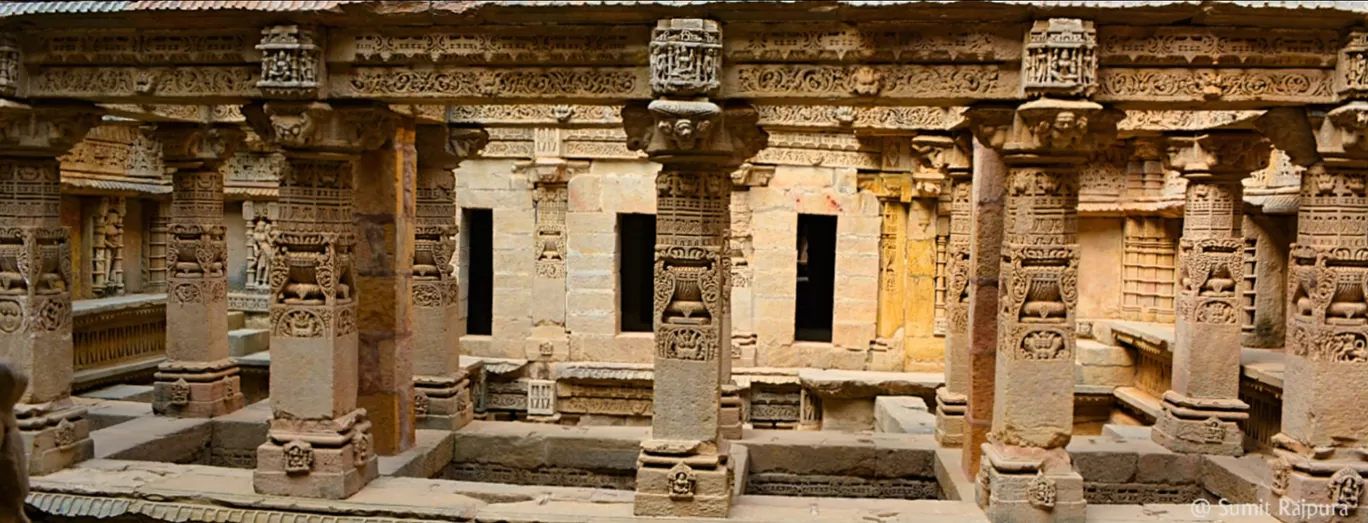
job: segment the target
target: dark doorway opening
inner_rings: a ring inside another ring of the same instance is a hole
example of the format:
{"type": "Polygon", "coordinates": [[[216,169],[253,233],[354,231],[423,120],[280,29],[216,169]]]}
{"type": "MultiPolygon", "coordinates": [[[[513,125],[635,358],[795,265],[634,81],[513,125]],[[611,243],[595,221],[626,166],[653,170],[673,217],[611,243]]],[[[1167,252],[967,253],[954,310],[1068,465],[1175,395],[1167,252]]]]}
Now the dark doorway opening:
{"type": "Polygon", "coordinates": [[[492,243],[492,209],[463,209],[462,230],[466,236],[464,255],[466,260],[467,314],[467,333],[474,335],[492,335],[493,268],[492,243]]]}
{"type": "Polygon", "coordinates": [[[654,214],[618,214],[618,251],[619,255],[618,278],[620,332],[653,332],[654,288],[654,248],[656,240],[656,222],[654,214]]]}
{"type": "Polygon", "coordinates": [[[836,216],[800,214],[798,218],[797,241],[798,254],[795,323],[795,341],[831,342],[832,333],[837,220],[836,216]]]}

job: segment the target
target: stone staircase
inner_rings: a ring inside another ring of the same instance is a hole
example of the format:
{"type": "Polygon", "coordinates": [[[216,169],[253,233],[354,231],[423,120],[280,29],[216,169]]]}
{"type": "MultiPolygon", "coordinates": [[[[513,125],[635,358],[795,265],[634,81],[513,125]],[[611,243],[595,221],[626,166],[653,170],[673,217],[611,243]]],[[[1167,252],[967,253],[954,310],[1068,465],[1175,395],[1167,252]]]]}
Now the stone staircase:
{"type": "Polygon", "coordinates": [[[244,313],[240,311],[233,311],[228,314],[229,357],[238,358],[259,352],[268,350],[270,334],[268,329],[248,327],[244,313]]]}

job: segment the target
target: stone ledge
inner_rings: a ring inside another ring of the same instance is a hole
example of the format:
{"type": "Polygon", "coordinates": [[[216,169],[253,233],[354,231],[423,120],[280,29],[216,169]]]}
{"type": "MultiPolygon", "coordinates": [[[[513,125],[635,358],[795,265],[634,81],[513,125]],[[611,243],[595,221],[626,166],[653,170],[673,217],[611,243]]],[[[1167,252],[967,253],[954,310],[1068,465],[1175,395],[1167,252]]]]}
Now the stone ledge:
{"type": "Polygon", "coordinates": [[[1153,419],[1158,417],[1162,409],[1159,399],[1135,387],[1118,387],[1113,390],[1113,395],[1122,403],[1132,407],[1153,419]]]}
{"type": "Polygon", "coordinates": [[[884,396],[875,398],[875,409],[874,414],[876,431],[886,433],[925,434],[934,434],[936,426],[936,415],[929,411],[925,402],[922,398],[913,396],[884,396]]]}
{"type": "Polygon", "coordinates": [[[164,306],[168,295],[164,294],[137,294],[105,298],[72,300],[72,317],[80,317],[88,315],[148,307],[164,306]]]}
{"type": "Polygon", "coordinates": [[[929,396],[944,383],[943,373],[915,372],[887,372],[802,369],[797,372],[803,387],[825,398],[850,399],[869,399],[878,396],[929,396]]]}

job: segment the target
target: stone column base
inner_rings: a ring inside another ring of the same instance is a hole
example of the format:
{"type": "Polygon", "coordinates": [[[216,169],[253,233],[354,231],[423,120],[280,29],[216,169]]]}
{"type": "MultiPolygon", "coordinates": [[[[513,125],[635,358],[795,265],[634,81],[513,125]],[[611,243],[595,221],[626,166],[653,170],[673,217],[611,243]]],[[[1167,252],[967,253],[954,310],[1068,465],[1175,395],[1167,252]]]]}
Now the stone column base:
{"type": "Polygon", "coordinates": [[[253,479],[254,489],[259,494],[302,497],[320,499],[345,499],[358,491],[378,476],[377,459],[372,449],[371,423],[365,419],[365,410],[359,409],[335,420],[294,420],[272,419],[267,442],[258,447],[257,464],[253,479]]]}
{"type": "Polygon", "coordinates": [[[1248,418],[1247,405],[1238,400],[1209,400],[1188,398],[1172,391],[1167,391],[1163,396],[1161,413],[1158,417],[1151,433],[1155,442],[1174,452],[1181,453],[1243,456],[1243,435],[1236,421],[1248,418]]]}
{"type": "Polygon", "coordinates": [[[454,376],[418,376],[414,377],[416,427],[420,429],[445,430],[457,430],[469,424],[475,417],[473,401],[471,399],[471,384],[468,376],[464,371],[454,376]]]}
{"type": "Polygon", "coordinates": [[[239,368],[230,360],[225,359],[217,362],[166,362],[160,365],[155,375],[153,409],[155,414],[164,416],[194,418],[211,418],[231,413],[243,408],[245,402],[240,386],[239,368]]]}
{"type": "Polygon", "coordinates": [[[738,387],[732,384],[722,386],[721,390],[720,405],[719,434],[721,438],[729,440],[739,440],[743,438],[743,428],[742,401],[740,397],[738,387]]]}
{"type": "Polygon", "coordinates": [[[940,446],[957,448],[962,446],[964,441],[965,415],[967,408],[967,397],[961,394],[949,393],[946,388],[942,387],[936,391],[936,419],[935,438],[940,446]]]}
{"type": "Polygon", "coordinates": [[[691,517],[728,518],[732,493],[733,471],[728,467],[724,456],[703,454],[684,456],[669,456],[643,451],[639,458],[635,492],[634,514],[638,516],[691,517]]]}
{"type": "Polygon", "coordinates": [[[28,455],[28,473],[32,476],[46,475],[58,471],[85,460],[93,459],[94,453],[94,442],[89,436],[89,427],[86,409],[75,407],[69,398],[46,404],[19,404],[14,407],[21,436],[28,455]]]}
{"type": "Polygon", "coordinates": [[[1261,491],[1262,499],[1269,499],[1269,511],[1280,520],[1289,523],[1368,523],[1368,508],[1360,505],[1364,495],[1364,476],[1368,474],[1368,463],[1356,458],[1344,458],[1324,460],[1313,460],[1279,449],[1274,451],[1277,457],[1270,462],[1272,472],[1266,493],[1261,491]]]}
{"type": "Polygon", "coordinates": [[[1086,508],[1082,476],[1070,466],[1063,470],[1043,470],[1045,454],[1059,452],[1066,463],[1068,458],[1063,449],[1048,451],[1041,449],[1016,449],[1028,455],[1040,454],[1032,459],[1009,459],[992,444],[983,444],[984,453],[976,487],[976,496],[981,507],[986,503],[985,512],[989,520],[995,523],[1084,523],[1086,508]]]}

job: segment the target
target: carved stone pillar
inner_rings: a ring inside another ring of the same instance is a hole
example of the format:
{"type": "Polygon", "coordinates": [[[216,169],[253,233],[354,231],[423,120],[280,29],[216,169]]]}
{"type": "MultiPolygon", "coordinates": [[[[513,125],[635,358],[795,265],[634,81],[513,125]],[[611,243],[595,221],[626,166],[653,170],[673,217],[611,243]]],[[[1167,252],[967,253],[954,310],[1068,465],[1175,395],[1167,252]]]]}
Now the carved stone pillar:
{"type": "Polygon", "coordinates": [[[460,363],[459,289],[452,262],[457,239],[455,179],[452,171],[466,158],[476,153],[487,143],[488,135],[484,130],[430,125],[421,125],[417,135],[418,169],[415,230],[413,299],[414,347],[414,408],[419,429],[456,430],[468,424],[474,416],[469,377],[460,363]]]}
{"type": "Polygon", "coordinates": [[[36,476],[53,472],[93,456],[93,442],[90,438],[86,410],[73,404],[70,398],[73,364],[71,301],[70,289],[74,279],[69,230],[61,224],[59,214],[60,196],[59,157],[81,140],[99,118],[99,112],[85,107],[57,108],[32,107],[0,99],[0,123],[6,131],[0,135],[0,357],[8,358],[30,377],[29,387],[14,408],[28,459],[28,473],[36,476]]]}
{"type": "Polygon", "coordinates": [[[936,391],[936,439],[941,446],[958,447],[964,443],[964,420],[967,407],[970,380],[969,343],[969,317],[970,277],[972,271],[970,234],[973,221],[972,208],[972,172],[967,169],[954,169],[949,172],[949,191],[951,195],[950,228],[946,266],[947,282],[945,294],[947,329],[945,340],[945,365],[946,385],[936,391]]]}
{"type": "Polygon", "coordinates": [[[970,194],[971,222],[969,234],[969,282],[967,286],[968,386],[965,428],[961,466],[965,474],[971,477],[979,472],[982,454],[991,428],[994,404],[997,346],[1000,264],[1008,171],[1000,153],[975,139],[973,146],[973,179],[970,194]]]}
{"type": "MultiPolygon", "coordinates": [[[[1277,457],[1271,464],[1270,498],[1275,507],[1285,503],[1340,507],[1339,514],[1298,519],[1284,513],[1278,516],[1285,521],[1336,522],[1368,522],[1368,509],[1361,507],[1368,466],[1362,445],[1368,438],[1368,417],[1364,411],[1368,394],[1368,277],[1368,181],[1368,102],[1353,102],[1328,112],[1315,138],[1322,162],[1313,163],[1302,175],[1297,240],[1291,247],[1288,275],[1288,297],[1282,432],[1272,437],[1277,457]]],[[[1341,56],[1341,66],[1353,65],[1357,75],[1350,77],[1358,95],[1368,94],[1368,79],[1363,65],[1368,64],[1368,34],[1356,33],[1351,39],[1351,54],[1341,56]]],[[[1304,155],[1293,149],[1286,149],[1294,159],[1304,155]]]]}
{"type": "Polygon", "coordinates": [[[519,165],[531,185],[535,214],[534,240],[535,270],[532,284],[535,301],[531,309],[533,328],[527,340],[527,359],[536,361],[537,379],[548,379],[550,361],[568,359],[568,332],[566,328],[566,279],[567,241],[566,218],[569,202],[568,183],[573,175],[587,170],[588,162],[571,162],[558,157],[541,157],[519,165]]]}
{"type": "Polygon", "coordinates": [[[728,378],[731,331],[728,318],[730,295],[729,211],[732,171],[764,145],[767,137],[758,126],[758,114],[747,105],[722,107],[705,98],[719,91],[722,51],[721,30],[714,20],[672,19],[658,22],[650,47],[653,89],[658,98],[648,104],[630,104],[622,113],[630,150],[643,150],[663,166],[657,176],[657,225],[654,304],[655,358],[653,435],[642,444],[636,484],[635,514],[644,516],[727,517],[731,500],[732,472],[727,463],[728,447],[719,436],[721,387],[728,378]]]}
{"type": "MultiPolygon", "coordinates": [[[[938,208],[944,200],[940,193],[947,188],[947,180],[959,176],[965,183],[964,203],[969,203],[968,185],[970,174],[969,137],[935,136],[931,134],[919,134],[911,139],[912,167],[911,187],[905,191],[907,204],[907,223],[903,234],[907,239],[903,257],[905,267],[903,311],[903,344],[907,357],[907,370],[916,370],[920,366],[931,366],[945,357],[945,341],[936,339],[936,308],[925,305],[936,303],[936,241],[941,232],[936,230],[940,218],[938,208]]],[[[969,228],[964,222],[964,239],[967,243],[969,228]]]]}
{"type": "Polygon", "coordinates": [[[288,166],[279,184],[278,218],[269,239],[273,252],[269,259],[272,417],[267,442],[259,447],[254,482],[257,493],[335,499],[349,497],[377,475],[367,410],[358,408],[358,300],[354,262],[357,239],[353,213],[353,179],[360,152],[378,147],[393,133],[388,113],[368,108],[334,108],[318,102],[272,103],[243,107],[244,115],[262,138],[282,147],[288,166]]]}
{"type": "Polygon", "coordinates": [[[979,475],[979,502],[986,502],[989,518],[997,522],[1050,521],[1084,521],[1083,482],[1065,449],[1071,437],[1073,422],[1075,323],[1079,253],[1077,230],[1079,167],[1098,143],[1112,139],[1121,114],[1093,102],[1044,99],[1024,103],[1016,109],[976,109],[971,114],[981,139],[1001,149],[1009,172],[1001,263],[998,332],[993,419],[979,475]]]}
{"type": "Polygon", "coordinates": [[[244,399],[239,383],[238,367],[229,357],[227,327],[227,250],[223,217],[224,177],[220,168],[241,141],[242,133],[236,126],[209,126],[162,124],[153,133],[161,143],[166,166],[174,171],[170,222],[166,253],[168,270],[166,362],[161,363],[155,376],[153,408],[155,414],[180,417],[212,417],[230,413],[243,407],[244,399]]]}
{"type": "Polygon", "coordinates": [[[1179,248],[1180,286],[1176,298],[1176,324],[1172,388],[1163,394],[1162,411],[1151,434],[1156,442],[1175,452],[1232,455],[1242,455],[1243,435],[1237,423],[1248,417],[1248,405],[1239,400],[1241,319],[1244,255],[1242,178],[1266,165],[1270,146],[1253,132],[1214,132],[1192,137],[1170,138],[1169,161],[1188,181],[1183,230],[1179,248]]]}

